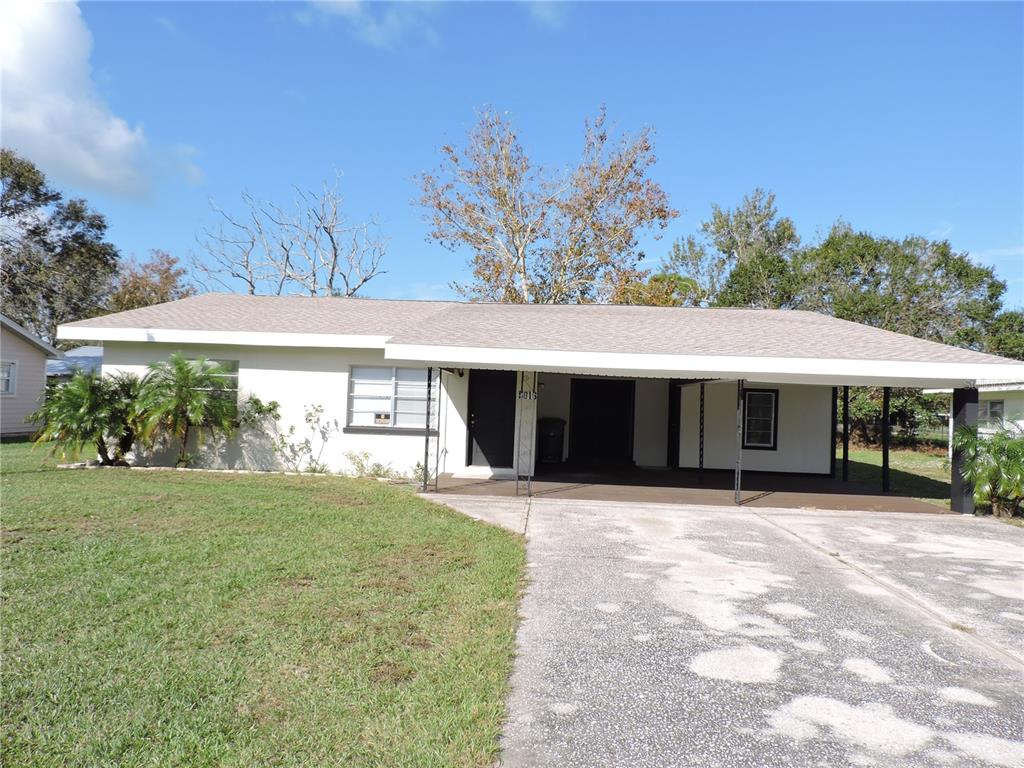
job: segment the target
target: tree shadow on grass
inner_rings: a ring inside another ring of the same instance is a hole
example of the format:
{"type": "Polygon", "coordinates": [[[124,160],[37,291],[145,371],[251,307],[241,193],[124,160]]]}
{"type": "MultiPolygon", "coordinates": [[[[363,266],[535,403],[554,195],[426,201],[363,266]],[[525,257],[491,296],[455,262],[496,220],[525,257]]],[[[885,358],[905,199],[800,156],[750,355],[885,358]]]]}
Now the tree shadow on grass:
{"type": "MultiPolygon", "coordinates": [[[[905,497],[920,498],[949,499],[951,494],[951,482],[939,480],[890,466],[890,495],[905,497]]],[[[850,459],[850,480],[867,485],[880,490],[882,482],[882,467],[866,462],[850,459]]]]}

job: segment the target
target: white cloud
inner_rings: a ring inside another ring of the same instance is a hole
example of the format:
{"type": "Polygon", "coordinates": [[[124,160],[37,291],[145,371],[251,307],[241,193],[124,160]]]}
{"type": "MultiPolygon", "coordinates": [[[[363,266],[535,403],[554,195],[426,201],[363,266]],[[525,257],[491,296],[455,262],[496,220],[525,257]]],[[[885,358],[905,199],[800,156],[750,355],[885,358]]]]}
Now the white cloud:
{"type": "Polygon", "coordinates": [[[194,186],[199,186],[205,183],[205,174],[195,161],[199,154],[199,149],[187,144],[179,144],[172,148],[172,155],[179,172],[188,184],[194,186]]]}
{"type": "MultiPolygon", "coordinates": [[[[325,15],[344,19],[365,42],[372,46],[380,48],[391,48],[406,34],[413,32],[421,35],[431,42],[437,42],[437,35],[426,19],[437,9],[435,3],[421,2],[371,3],[360,0],[316,0],[311,4],[325,15]]],[[[309,25],[314,20],[307,11],[297,11],[293,16],[300,23],[309,25]]]]}
{"type": "Polygon", "coordinates": [[[140,166],[147,143],[141,125],[132,126],[113,113],[95,90],[89,62],[93,40],[76,4],[63,2],[45,3],[17,0],[6,5],[5,21],[0,33],[3,79],[3,106],[0,121],[4,144],[23,154],[47,172],[81,186],[129,196],[144,190],[145,182],[140,166]]]}
{"type": "Polygon", "coordinates": [[[564,26],[569,10],[569,4],[565,2],[557,2],[553,0],[529,0],[526,3],[530,16],[541,25],[554,29],[559,29],[564,26]]]}

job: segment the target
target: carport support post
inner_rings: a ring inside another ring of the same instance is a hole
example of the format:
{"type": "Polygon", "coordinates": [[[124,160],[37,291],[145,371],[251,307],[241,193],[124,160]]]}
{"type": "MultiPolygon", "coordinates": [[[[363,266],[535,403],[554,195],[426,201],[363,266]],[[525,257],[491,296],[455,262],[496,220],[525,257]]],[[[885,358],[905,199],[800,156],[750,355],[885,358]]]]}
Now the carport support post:
{"type": "Polygon", "coordinates": [[[833,480],[836,476],[836,452],[838,396],[838,387],[832,387],[831,400],[831,424],[829,457],[830,467],[830,475],[833,480]]]}
{"type": "Polygon", "coordinates": [[[705,383],[699,384],[699,445],[698,468],[698,483],[703,484],[704,456],[704,440],[705,396],[705,383]]]}
{"type": "Polygon", "coordinates": [[[432,368],[428,366],[427,373],[427,387],[426,410],[424,440],[423,476],[422,483],[422,492],[426,492],[428,487],[429,479],[429,453],[431,406],[432,384],[432,368]]]}
{"type": "MultiPolygon", "coordinates": [[[[952,455],[951,470],[951,510],[963,514],[973,514],[975,510],[973,487],[963,476],[963,458],[960,452],[954,450],[952,455]]],[[[978,401],[978,390],[974,388],[959,388],[953,390],[952,410],[954,430],[964,427],[977,429],[978,401]]]]}
{"type": "Polygon", "coordinates": [[[889,387],[883,387],[882,425],[882,489],[883,493],[889,493],[891,484],[890,481],[890,466],[889,459],[890,437],[891,426],[890,423],[890,402],[891,392],[889,387]]]}
{"type": "Polygon", "coordinates": [[[737,384],[736,440],[734,488],[734,503],[739,506],[741,502],[741,482],[742,460],[742,442],[743,426],[742,422],[743,412],[743,400],[744,380],[738,379],[737,384]]]}
{"type": "Polygon", "coordinates": [[[843,434],[842,457],[842,481],[849,481],[849,443],[850,421],[850,411],[849,386],[843,386],[843,434]]]}

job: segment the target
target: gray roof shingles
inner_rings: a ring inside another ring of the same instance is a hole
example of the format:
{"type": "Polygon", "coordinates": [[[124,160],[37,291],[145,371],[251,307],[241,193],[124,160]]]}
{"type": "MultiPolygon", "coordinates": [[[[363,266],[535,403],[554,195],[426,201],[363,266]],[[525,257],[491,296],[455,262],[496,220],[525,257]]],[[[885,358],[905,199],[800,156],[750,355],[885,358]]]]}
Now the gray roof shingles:
{"type": "Polygon", "coordinates": [[[340,298],[256,296],[210,293],[182,300],[68,324],[80,328],[135,328],[387,336],[395,344],[647,354],[852,359],[988,364],[1013,363],[1003,358],[924,340],[810,312],[793,310],[675,308],[611,305],[524,305],[340,298]]]}

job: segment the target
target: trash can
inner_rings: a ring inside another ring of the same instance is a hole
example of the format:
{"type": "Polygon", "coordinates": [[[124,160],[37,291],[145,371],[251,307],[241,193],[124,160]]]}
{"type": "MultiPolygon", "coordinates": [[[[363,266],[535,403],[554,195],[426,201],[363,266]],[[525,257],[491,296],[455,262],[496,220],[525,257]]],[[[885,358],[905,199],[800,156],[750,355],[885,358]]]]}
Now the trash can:
{"type": "Polygon", "coordinates": [[[562,462],[565,425],[565,420],[557,417],[545,417],[538,420],[538,458],[541,463],[558,463],[562,462]]]}

